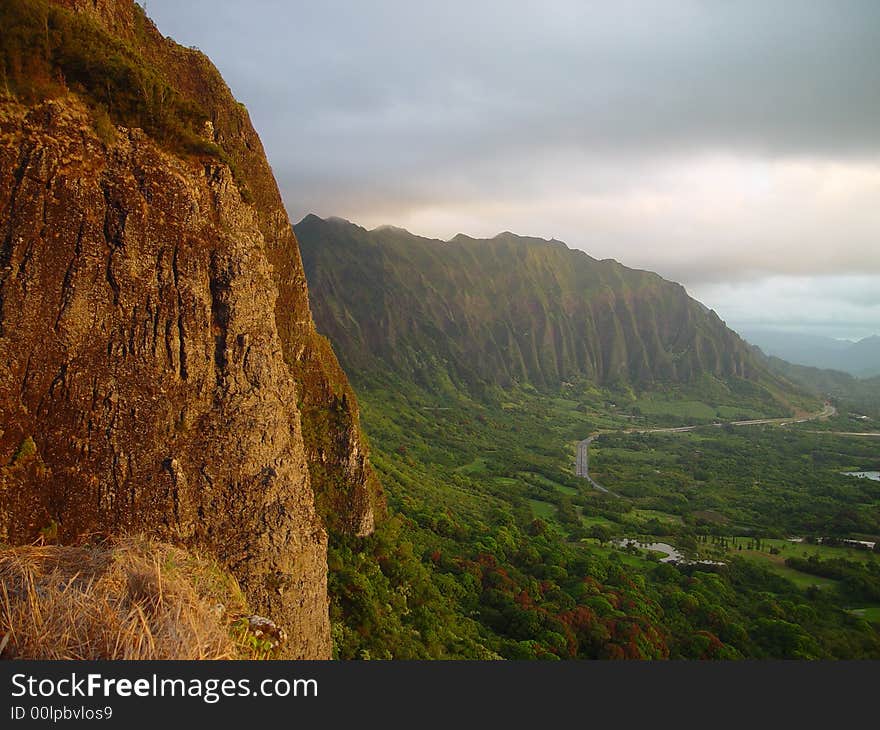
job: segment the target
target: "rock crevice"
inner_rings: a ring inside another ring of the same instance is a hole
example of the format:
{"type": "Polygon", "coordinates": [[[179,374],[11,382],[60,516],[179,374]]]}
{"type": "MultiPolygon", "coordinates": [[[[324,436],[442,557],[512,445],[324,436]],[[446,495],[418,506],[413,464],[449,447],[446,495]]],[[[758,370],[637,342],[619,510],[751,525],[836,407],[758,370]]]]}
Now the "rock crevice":
{"type": "Polygon", "coordinates": [[[0,540],[22,544],[49,532],[65,542],[134,530],[208,550],[234,571],[256,610],[279,622],[290,633],[289,657],[328,657],[330,652],[326,555],[327,531],[368,535],[383,501],[359,431],[356,400],[330,346],[314,329],[298,246],[259,139],[243,109],[205,55],[164,38],[133,0],[9,0],[0,13],[28,43],[1,47],[14,59],[0,104],[0,540]],[[31,58],[23,57],[32,46],[42,50],[31,58]]]}
{"type": "Polygon", "coordinates": [[[272,314],[277,292],[254,210],[242,202],[228,169],[217,167],[207,176],[202,165],[174,158],[139,133],[121,131],[115,144],[105,148],[92,131],[88,110],[73,98],[45,102],[33,109],[5,102],[0,129],[0,205],[6,241],[0,287],[4,303],[0,344],[0,463],[6,464],[0,486],[0,540],[25,543],[53,523],[64,540],[134,529],[209,549],[233,568],[255,607],[279,617],[297,639],[290,644],[297,657],[327,656],[329,650],[326,599],[326,533],[317,517],[296,403],[296,389],[272,314]],[[13,466],[14,455],[27,437],[34,441],[38,458],[13,466]]]}

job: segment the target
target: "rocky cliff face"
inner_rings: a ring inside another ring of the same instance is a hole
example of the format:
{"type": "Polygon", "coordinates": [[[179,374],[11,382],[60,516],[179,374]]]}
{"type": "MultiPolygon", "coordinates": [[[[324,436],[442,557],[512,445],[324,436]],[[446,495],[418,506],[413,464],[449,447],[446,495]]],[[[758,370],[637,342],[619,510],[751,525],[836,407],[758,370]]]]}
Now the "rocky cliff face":
{"type": "Polygon", "coordinates": [[[3,47],[8,94],[0,105],[0,462],[0,541],[25,542],[42,533],[67,541],[86,535],[138,530],[210,550],[234,571],[255,608],[283,621],[290,635],[290,656],[309,658],[330,656],[326,576],[327,529],[367,534],[382,497],[360,437],[355,399],[330,347],[315,333],[298,248],[260,142],[246,115],[206,57],[163,38],[130,0],[60,0],[53,4],[15,0],[7,6],[25,39],[29,23],[46,28],[47,46],[20,61],[30,46],[3,47]],[[121,97],[135,80],[143,86],[127,105],[121,97]]]}

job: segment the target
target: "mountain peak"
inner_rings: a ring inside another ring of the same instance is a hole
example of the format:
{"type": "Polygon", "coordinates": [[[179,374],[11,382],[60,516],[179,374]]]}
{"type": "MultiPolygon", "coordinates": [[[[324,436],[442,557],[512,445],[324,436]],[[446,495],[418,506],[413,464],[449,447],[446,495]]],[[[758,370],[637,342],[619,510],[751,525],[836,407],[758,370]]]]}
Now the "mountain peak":
{"type": "Polygon", "coordinates": [[[350,225],[354,225],[352,222],[344,218],[337,216],[330,216],[323,218],[312,211],[308,213],[295,225],[310,224],[320,224],[333,223],[350,225]]]}
{"type": "Polygon", "coordinates": [[[308,224],[315,224],[325,222],[323,218],[314,213],[310,212],[303,217],[296,225],[297,226],[308,224]]]}
{"type": "Polygon", "coordinates": [[[426,382],[451,381],[474,389],[528,382],[537,387],[555,388],[562,382],[583,377],[599,383],[679,383],[706,376],[722,379],[758,379],[771,377],[741,340],[708,309],[689,297],[682,286],[651,272],[630,269],[616,262],[601,262],[559,241],[517,235],[507,230],[488,240],[458,234],[447,243],[410,234],[397,236],[389,226],[358,235],[340,228],[318,232],[306,228],[297,231],[317,325],[339,349],[343,363],[357,371],[388,370],[417,375],[426,382]]]}
{"type": "Polygon", "coordinates": [[[403,234],[411,236],[415,235],[405,228],[389,224],[384,224],[371,229],[370,228],[370,232],[376,232],[380,233],[385,232],[389,232],[403,234]]]}

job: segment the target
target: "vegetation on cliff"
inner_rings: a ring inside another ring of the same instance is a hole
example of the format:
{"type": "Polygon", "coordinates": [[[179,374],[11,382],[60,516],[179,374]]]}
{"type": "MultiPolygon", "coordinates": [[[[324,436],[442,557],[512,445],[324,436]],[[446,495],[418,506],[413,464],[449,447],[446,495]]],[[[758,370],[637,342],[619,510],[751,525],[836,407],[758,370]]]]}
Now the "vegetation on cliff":
{"type": "Polygon", "coordinates": [[[689,297],[682,287],[649,272],[629,269],[613,261],[598,261],[559,242],[502,234],[490,240],[476,240],[460,235],[447,242],[425,239],[396,228],[366,229],[339,219],[323,220],[311,214],[296,226],[319,329],[330,337],[347,370],[360,373],[390,370],[437,392],[462,388],[477,396],[518,383],[552,391],[579,378],[600,384],[653,388],[661,384],[693,383],[709,375],[746,398],[760,398],[786,412],[785,394],[795,390],[761,365],[744,342],[711,311],[689,297]]]}
{"type": "Polygon", "coordinates": [[[133,37],[129,40],[113,35],[91,18],[43,0],[9,0],[0,7],[0,19],[4,32],[0,38],[0,90],[28,105],[73,92],[90,103],[97,129],[108,139],[115,135],[115,125],[141,128],[153,139],[176,152],[205,154],[228,159],[219,146],[205,139],[205,124],[210,118],[207,111],[195,101],[184,97],[165,77],[162,71],[147,60],[138,47],[138,41],[144,39],[149,23],[139,6],[133,6],[133,37]]]}
{"type": "Polygon", "coordinates": [[[235,579],[209,556],[136,537],[115,540],[109,543],[68,547],[48,545],[0,549],[0,657],[7,659],[82,659],[99,660],[122,659],[239,659],[265,658],[278,653],[265,638],[251,630],[246,600],[235,579]]]}

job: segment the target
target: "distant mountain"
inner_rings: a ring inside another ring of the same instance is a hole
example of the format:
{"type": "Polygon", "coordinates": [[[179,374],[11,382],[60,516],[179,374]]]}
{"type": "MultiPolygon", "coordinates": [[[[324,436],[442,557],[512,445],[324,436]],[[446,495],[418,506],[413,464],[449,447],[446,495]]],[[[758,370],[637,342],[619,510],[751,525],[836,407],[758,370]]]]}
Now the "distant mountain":
{"type": "Polygon", "coordinates": [[[320,331],[329,337],[347,370],[353,373],[392,370],[425,385],[446,378],[471,390],[526,382],[538,388],[557,387],[564,381],[582,377],[601,384],[685,383],[707,375],[745,385],[776,379],[740,338],[713,312],[689,296],[681,285],[664,280],[658,274],[631,269],[611,260],[597,260],[560,242],[503,233],[487,241],[459,235],[447,242],[416,236],[402,229],[383,227],[370,231],[346,221],[308,216],[295,227],[308,280],[313,312],[320,331]]]}
{"type": "Polygon", "coordinates": [[[756,356],[763,360],[771,370],[786,379],[806,389],[818,398],[831,399],[840,411],[863,415],[867,414],[873,419],[880,419],[880,376],[857,378],[847,373],[831,369],[823,369],[791,363],[774,356],[765,355],[760,349],[755,348],[756,356]]]}
{"type": "Polygon", "coordinates": [[[845,372],[858,377],[868,377],[880,374],[880,336],[876,335],[854,342],[813,335],[770,329],[738,328],[739,333],[749,342],[759,347],[765,354],[777,357],[792,363],[823,369],[830,369],[845,372]]]}
{"type": "Polygon", "coordinates": [[[860,377],[867,377],[880,375],[880,336],[876,335],[862,339],[850,346],[847,352],[847,357],[852,365],[854,374],[860,377]]]}

